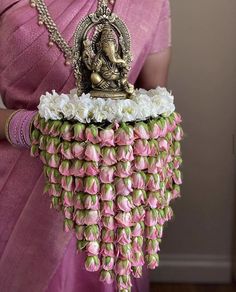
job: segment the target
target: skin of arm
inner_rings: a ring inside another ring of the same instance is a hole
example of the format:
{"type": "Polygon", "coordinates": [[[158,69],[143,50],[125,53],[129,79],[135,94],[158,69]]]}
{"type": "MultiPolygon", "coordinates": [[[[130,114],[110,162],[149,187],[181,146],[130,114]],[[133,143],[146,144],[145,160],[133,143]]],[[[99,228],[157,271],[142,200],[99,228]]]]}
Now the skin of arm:
{"type": "Polygon", "coordinates": [[[141,71],[137,81],[136,83],[136,87],[139,88],[143,88],[147,90],[149,90],[158,87],[156,86],[165,87],[167,83],[168,77],[169,66],[171,58],[171,48],[168,48],[158,53],[151,54],[148,56],[141,71]]]}
{"type": "MultiPolygon", "coordinates": [[[[158,53],[152,54],[148,56],[141,71],[135,87],[141,87],[147,90],[154,88],[158,86],[166,86],[168,76],[169,62],[170,64],[171,49],[169,48],[158,53]]],[[[4,109],[0,109],[0,140],[5,139],[5,125],[8,118],[15,110],[4,109]]]]}

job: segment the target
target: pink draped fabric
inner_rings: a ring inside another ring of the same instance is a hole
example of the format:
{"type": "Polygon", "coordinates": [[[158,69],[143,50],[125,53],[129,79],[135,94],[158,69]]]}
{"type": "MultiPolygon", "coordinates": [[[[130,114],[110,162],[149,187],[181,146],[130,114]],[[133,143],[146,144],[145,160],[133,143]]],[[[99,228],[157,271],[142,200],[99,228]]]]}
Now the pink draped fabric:
{"type": "MultiPolygon", "coordinates": [[[[83,253],[76,254],[75,238],[73,234],[64,232],[62,215],[49,208],[50,202],[49,198],[43,194],[44,180],[40,161],[29,156],[28,150],[14,148],[6,142],[0,141],[0,283],[0,290],[4,292],[26,292],[30,291],[39,292],[45,291],[50,292],[87,292],[93,290],[107,292],[115,291],[114,286],[104,285],[98,281],[98,273],[89,273],[85,271],[83,264],[83,253]]],[[[56,46],[48,48],[48,33],[43,26],[38,26],[36,10],[31,8],[28,0],[0,0],[0,93],[7,108],[16,109],[23,108],[31,110],[35,110],[39,102],[40,95],[53,89],[59,92],[66,92],[75,87],[73,74],[70,66],[65,66],[63,55],[56,46]]],[[[129,77],[131,82],[135,82],[148,54],[158,52],[170,46],[170,28],[169,5],[168,0],[117,0],[113,10],[121,16],[127,24],[132,36],[132,51],[134,58],[132,70],[129,77]]],[[[64,38],[73,45],[73,33],[82,17],[94,11],[96,7],[96,1],[76,0],[45,0],[51,14],[64,38]]],[[[134,280],[133,291],[148,291],[147,271],[144,276],[142,280],[134,280]]]]}

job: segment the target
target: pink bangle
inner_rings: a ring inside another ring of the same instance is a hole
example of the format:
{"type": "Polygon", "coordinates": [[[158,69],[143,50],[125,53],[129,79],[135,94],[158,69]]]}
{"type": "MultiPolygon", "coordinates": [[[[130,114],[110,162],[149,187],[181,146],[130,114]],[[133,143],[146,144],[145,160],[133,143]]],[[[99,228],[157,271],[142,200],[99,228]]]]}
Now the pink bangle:
{"type": "Polygon", "coordinates": [[[13,146],[30,148],[31,144],[31,138],[30,136],[31,132],[31,128],[34,117],[36,115],[37,111],[33,111],[19,110],[21,111],[17,111],[11,115],[11,117],[8,122],[6,132],[7,130],[8,135],[7,136],[8,140],[13,146]]]}

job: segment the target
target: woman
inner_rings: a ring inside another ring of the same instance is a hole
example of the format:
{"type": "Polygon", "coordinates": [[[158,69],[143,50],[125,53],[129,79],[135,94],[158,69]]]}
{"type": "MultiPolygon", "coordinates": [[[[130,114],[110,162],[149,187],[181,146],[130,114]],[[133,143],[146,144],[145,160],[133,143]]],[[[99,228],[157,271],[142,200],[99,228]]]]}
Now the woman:
{"type": "MultiPolygon", "coordinates": [[[[29,0],[2,0],[0,6],[0,93],[7,109],[0,109],[0,216],[1,220],[0,231],[1,236],[0,245],[0,279],[1,291],[8,292],[25,291],[46,292],[68,291],[73,292],[84,291],[114,291],[114,287],[106,285],[98,281],[98,273],[87,273],[83,267],[83,254],[76,255],[75,239],[72,233],[63,233],[61,214],[49,209],[49,198],[43,195],[44,180],[40,161],[30,157],[27,147],[30,143],[29,136],[29,128],[39,101],[39,97],[47,91],[54,89],[58,92],[67,92],[75,87],[72,67],[66,61],[63,54],[56,45],[48,44],[48,31],[44,26],[38,24],[37,11],[30,6],[29,0]],[[26,109],[22,111],[15,112],[19,109],[26,109]]],[[[109,6],[126,22],[132,37],[132,47],[133,61],[129,81],[140,87],[148,89],[166,85],[170,53],[170,23],[169,4],[168,0],[115,0],[109,6]]],[[[58,29],[69,44],[73,44],[73,34],[81,18],[96,10],[97,1],[75,0],[44,0],[46,5],[58,29]]],[[[133,281],[133,291],[148,291],[148,279],[145,271],[143,279],[133,281]]]]}

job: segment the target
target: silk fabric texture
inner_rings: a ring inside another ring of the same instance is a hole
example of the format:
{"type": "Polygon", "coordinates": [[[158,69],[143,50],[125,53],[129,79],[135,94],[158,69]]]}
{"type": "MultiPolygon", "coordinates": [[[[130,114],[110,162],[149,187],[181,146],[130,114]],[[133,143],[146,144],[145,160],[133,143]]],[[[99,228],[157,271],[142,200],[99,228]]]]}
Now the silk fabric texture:
{"type": "MultiPolygon", "coordinates": [[[[83,262],[84,258],[84,253],[77,254],[75,234],[63,232],[63,218],[61,214],[50,208],[50,197],[43,195],[44,181],[41,162],[29,156],[29,150],[16,148],[5,142],[0,141],[0,148],[0,264],[0,284],[2,292],[45,292],[88,292],[94,289],[98,292],[110,292],[115,291],[114,285],[107,285],[99,282],[99,273],[90,273],[85,270],[83,262]]],[[[48,45],[48,33],[45,27],[37,25],[37,13],[35,9],[31,8],[28,0],[0,0],[0,93],[6,107],[10,109],[19,109],[36,110],[39,102],[39,97],[47,91],[54,89],[58,92],[67,92],[76,86],[71,66],[64,66],[64,56],[55,45],[51,49],[48,45]]],[[[129,76],[130,82],[134,83],[138,76],[147,56],[152,53],[157,53],[170,46],[170,19],[169,2],[165,0],[117,0],[114,7],[114,12],[120,16],[126,23],[132,36],[132,50],[133,58],[132,69],[129,76]]],[[[45,0],[50,13],[63,37],[72,45],[73,41],[73,34],[80,20],[86,15],[95,11],[97,1],[75,0],[45,0]]],[[[132,291],[148,291],[148,277],[145,269],[143,279],[134,279],[132,291]]]]}

